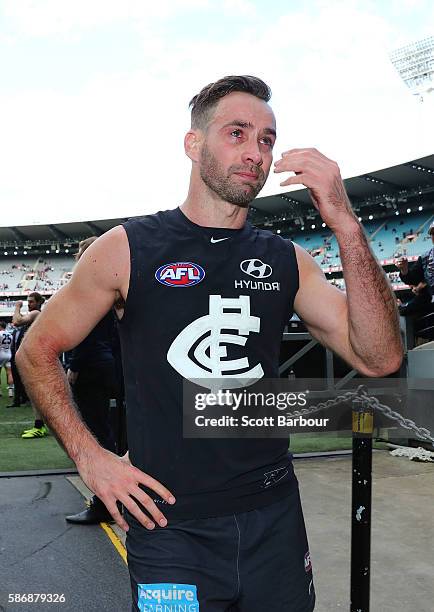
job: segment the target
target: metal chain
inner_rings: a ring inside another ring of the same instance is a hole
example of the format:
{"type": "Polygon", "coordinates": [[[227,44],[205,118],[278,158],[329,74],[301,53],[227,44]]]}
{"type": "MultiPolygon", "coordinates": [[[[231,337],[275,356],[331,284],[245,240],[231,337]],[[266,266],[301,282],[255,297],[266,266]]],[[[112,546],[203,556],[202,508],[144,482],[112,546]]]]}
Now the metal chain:
{"type": "Polygon", "coordinates": [[[363,408],[368,407],[374,411],[377,410],[389,418],[398,422],[404,428],[413,431],[420,439],[428,441],[434,445],[434,438],[429,430],[422,427],[418,427],[414,421],[406,418],[386,405],[380,403],[377,397],[370,396],[366,386],[360,385],[356,391],[349,391],[344,394],[336,396],[336,398],[327,400],[316,405],[296,411],[292,413],[285,413],[290,418],[312,414],[320,411],[329,409],[343,402],[351,401],[356,404],[360,404],[363,408]]]}

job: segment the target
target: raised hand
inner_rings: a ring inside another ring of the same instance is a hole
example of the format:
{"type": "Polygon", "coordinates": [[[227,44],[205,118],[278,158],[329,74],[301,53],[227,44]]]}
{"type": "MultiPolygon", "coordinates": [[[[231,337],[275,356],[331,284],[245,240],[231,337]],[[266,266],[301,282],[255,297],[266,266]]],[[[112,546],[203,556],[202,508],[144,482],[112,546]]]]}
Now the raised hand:
{"type": "Polygon", "coordinates": [[[327,158],[316,149],[310,148],[308,149],[293,149],[283,152],[281,159],[275,162],[274,172],[294,172],[295,176],[290,177],[280,183],[281,186],[301,184],[307,187],[314,205],[323,220],[332,231],[342,230],[349,226],[353,226],[357,219],[353,211],[344,186],[337,163],[327,158]]]}

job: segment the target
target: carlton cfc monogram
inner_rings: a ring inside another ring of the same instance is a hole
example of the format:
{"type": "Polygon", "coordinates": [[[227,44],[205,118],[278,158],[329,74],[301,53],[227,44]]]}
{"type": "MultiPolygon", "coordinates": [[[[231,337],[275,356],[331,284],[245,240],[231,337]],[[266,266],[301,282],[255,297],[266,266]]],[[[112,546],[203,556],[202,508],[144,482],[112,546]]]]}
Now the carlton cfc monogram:
{"type": "Polygon", "coordinates": [[[241,346],[245,346],[248,334],[260,332],[260,318],[250,314],[250,296],[241,296],[237,298],[223,298],[219,295],[209,295],[209,314],[196,319],[181,331],[172,343],[167,354],[167,359],[171,366],[180,374],[189,380],[225,378],[225,387],[234,388],[239,386],[241,377],[244,386],[252,384],[264,376],[264,372],[260,363],[255,365],[251,368],[247,357],[231,360],[221,360],[227,357],[227,348],[222,344],[235,344],[241,346]],[[198,345],[193,352],[198,365],[189,358],[189,352],[197,341],[206,333],[210,333],[198,345]],[[223,333],[224,329],[238,329],[239,335],[223,333]],[[230,375],[226,372],[235,372],[230,375]]]}

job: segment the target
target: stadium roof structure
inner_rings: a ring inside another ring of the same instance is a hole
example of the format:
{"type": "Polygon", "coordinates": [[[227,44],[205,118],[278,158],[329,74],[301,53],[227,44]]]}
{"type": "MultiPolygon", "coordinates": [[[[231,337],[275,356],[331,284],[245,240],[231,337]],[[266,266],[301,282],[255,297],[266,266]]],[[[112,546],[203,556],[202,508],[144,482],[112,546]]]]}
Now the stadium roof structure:
{"type": "MultiPolygon", "coordinates": [[[[356,211],[365,206],[377,206],[381,204],[392,209],[413,195],[434,193],[434,154],[391,167],[346,179],[344,182],[351,201],[356,211]]],[[[57,243],[67,246],[92,235],[100,235],[111,228],[124,222],[126,218],[109,219],[55,224],[0,227],[0,245],[22,245],[28,243],[57,243]]],[[[301,188],[282,194],[256,198],[251,209],[255,217],[278,217],[282,215],[289,217],[305,216],[315,212],[307,189],[301,188]]]]}
{"type": "MultiPolygon", "coordinates": [[[[355,211],[364,206],[377,205],[381,203],[388,204],[388,209],[401,202],[405,202],[409,194],[434,192],[434,154],[398,165],[349,178],[344,180],[346,189],[355,211]]],[[[298,215],[305,216],[309,209],[315,211],[307,189],[303,188],[276,195],[256,199],[254,203],[255,210],[266,215],[298,215]]]]}
{"type": "Polygon", "coordinates": [[[0,227],[0,243],[11,243],[24,244],[28,242],[58,242],[66,246],[69,243],[75,243],[79,240],[92,235],[99,236],[113,227],[122,223],[128,218],[118,218],[116,219],[111,219],[53,224],[39,225],[33,225],[6,227],[0,227]]]}

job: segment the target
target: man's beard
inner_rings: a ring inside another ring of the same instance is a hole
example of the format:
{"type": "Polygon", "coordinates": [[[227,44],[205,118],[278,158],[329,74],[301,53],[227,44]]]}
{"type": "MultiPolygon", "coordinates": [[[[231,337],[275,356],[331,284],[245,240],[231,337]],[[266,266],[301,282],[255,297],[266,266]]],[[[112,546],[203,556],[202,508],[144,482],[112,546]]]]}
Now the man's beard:
{"type": "Polygon", "coordinates": [[[266,180],[266,176],[261,168],[253,163],[248,166],[230,166],[226,173],[217,159],[205,144],[202,149],[200,163],[200,174],[202,179],[207,186],[223,200],[242,207],[248,207],[249,203],[255,198],[262,188],[266,180]],[[242,185],[231,181],[231,175],[237,172],[248,172],[257,174],[258,178],[253,182],[242,185]]]}

